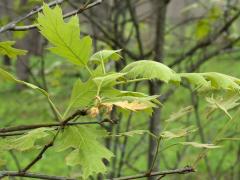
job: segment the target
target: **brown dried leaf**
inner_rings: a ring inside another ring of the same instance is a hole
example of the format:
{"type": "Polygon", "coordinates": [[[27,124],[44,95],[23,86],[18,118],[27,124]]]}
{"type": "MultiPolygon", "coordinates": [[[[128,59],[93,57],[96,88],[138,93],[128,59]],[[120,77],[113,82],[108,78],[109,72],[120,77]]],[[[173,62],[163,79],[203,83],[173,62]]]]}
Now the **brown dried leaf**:
{"type": "Polygon", "coordinates": [[[108,106],[114,105],[121,108],[126,109],[133,111],[137,111],[142,110],[153,107],[150,104],[136,101],[131,102],[125,101],[118,101],[120,102],[104,103],[103,104],[103,105],[108,106]]]}

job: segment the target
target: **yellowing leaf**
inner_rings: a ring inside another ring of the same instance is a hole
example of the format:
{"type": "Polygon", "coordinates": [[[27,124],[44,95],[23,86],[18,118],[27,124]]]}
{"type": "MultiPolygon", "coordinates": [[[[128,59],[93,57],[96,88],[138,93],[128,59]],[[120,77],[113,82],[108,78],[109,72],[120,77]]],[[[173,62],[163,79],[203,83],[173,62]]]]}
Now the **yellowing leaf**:
{"type": "Polygon", "coordinates": [[[10,58],[14,58],[19,55],[24,55],[28,52],[27,51],[19,49],[14,48],[11,46],[15,44],[15,42],[13,41],[7,41],[3,42],[0,42],[0,55],[6,55],[10,58]]]}
{"type": "Polygon", "coordinates": [[[77,16],[72,17],[67,23],[64,22],[61,8],[57,5],[54,9],[50,9],[45,3],[43,6],[43,13],[40,13],[37,20],[39,24],[38,28],[40,29],[42,35],[47,38],[50,43],[55,46],[49,49],[54,53],[67,59],[71,62],[77,65],[82,66],[86,66],[90,56],[92,47],[92,42],[91,37],[87,36],[81,39],[80,38],[80,34],[79,21],[77,16]]]}
{"type": "Polygon", "coordinates": [[[119,102],[105,103],[101,103],[106,106],[110,105],[114,105],[121,108],[133,111],[137,111],[147,109],[153,107],[149,104],[135,101],[131,102],[125,101],[121,101],[119,102]]]}
{"type": "Polygon", "coordinates": [[[217,146],[213,144],[203,144],[195,142],[180,142],[180,144],[185,145],[190,145],[197,148],[205,148],[210,149],[219,148],[222,146],[217,146]]]}
{"type": "Polygon", "coordinates": [[[121,91],[119,95],[118,93],[117,96],[109,98],[104,99],[103,98],[102,103],[108,103],[121,102],[126,101],[131,102],[136,101],[134,102],[145,103],[149,105],[149,106],[156,107],[156,105],[159,105],[160,107],[161,103],[156,99],[160,96],[158,95],[148,96],[144,96],[144,94],[138,93],[133,94],[129,92],[130,93],[121,93],[121,91]],[[134,96],[129,96],[128,94],[132,94],[134,96]]]}
{"type": "Polygon", "coordinates": [[[82,176],[85,180],[91,175],[101,173],[105,173],[107,169],[105,165],[102,160],[104,159],[109,160],[113,156],[112,152],[99,143],[99,139],[103,138],[107,134],[101,130],[97,130],[94,128],[86,126],[73,126],[71,127],[66,127],[60,137],[58,144],[56,148],[59,151],[67,150],[68,149],[72,151],[67,155],[66,160],[67,165],[72,166],[80,165],[82,170],[82,176]]]}

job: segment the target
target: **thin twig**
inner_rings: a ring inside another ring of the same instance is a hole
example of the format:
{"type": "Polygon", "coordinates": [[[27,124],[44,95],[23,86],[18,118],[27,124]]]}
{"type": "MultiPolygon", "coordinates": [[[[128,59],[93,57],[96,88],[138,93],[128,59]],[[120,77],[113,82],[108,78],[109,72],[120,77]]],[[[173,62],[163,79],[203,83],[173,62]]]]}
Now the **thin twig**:
{"type": "MultiPolygon", "coordinates": [[[[83,125],[90,124],[97,124],[101,123],[97,121],[87,122],[75,122],[69,123],[69,121],[75,119],[77,117],[82,116],[86,116],[88,114],[87,111],[88,110],[77,110],[77,111],[63,121],[58,123],[46,123],[42,124],[28,125],[23,125],[12,127],[0,128],[0,133],[7,133],[17,131],[29,130],[34,129],[45,127],[55,127],[62,126],[62,127],[66,125],[68,126],[71,125],[78,125],[85,124],[83,125]]],[[[0,135],[4,135],[5,134],[0,134],[0,135]]]]}
{"type": "MultiPolygon", "coordinates": [[[[37,7],[33,8],[30,12],[25,15],[21,17],[16,20],[15,20],[0,28],[0,33],[5,32],[10,30],[14,30],[15,27],[16,29],[16,24],[21,22],[36,14],[41,11],[42,11],[42,7],[37,7]]],[[[47,5],[50,7],[54,6],[58,4],[60,4],[65,0],[56,0],[51,2],[47,5]]]]}
{"type": "Polygon", "coordinates": [[[202,40],[195,45],[191,48],[185,53],[181,56],[177,58],[174,62],[169,65],[170,68],[174,67],[174,66],[179,64],[188,57],[194,55],[196,51],[200,49],[201,48],[206,47],[211,44],[222,34],[231,27],[232,27],[231,25],[238,19],[240,15],[240,11],[239,11],[227,22],[214,34],[202,40]]]}
{"type": "MultiPolygon", "coordinates": [[[[13,25],[8,25],[8,27],[5,27],[5,26],[0,29],[0,34],[1,32],[10,31],[25,31],[37,28],[38,25],[36,24],[29,25],[23,26],[16,26],[16,24],[11,24],[13,25]]],[[[82,6],[78,9],[65,14],[63,16],[64,19],[72,16],[83,12],[84,11],[93,7],[101,3],[103,1],[101,0],[96,0],[96,1],[85,6],[82,6]]]]}
{"type": "Polygon", "coordinates": [[[29,178],[40,179],[55,180],[76,180],[72,178],[70,178],[57,176],[53,176],[41,174],[35,173],[30,173],[24,172],[26,173],[14,171],[0,171],[0,179],[4,177],[22,177],[29,178]]]}
{"type": "Polygon", "coordinates": [[[43,148],[39,153],[26,167],[19,172],[24,172],[24,173],[26,172],[34,165],[39,161],[41,160],[43,155],[47,150],[48,149],[53,146],[56,139],[61,129],[59,126],[58,130],[50,142],[43,147],[43,148]]]}
{"type": "MultiPolygon", "coordinates": [[[[20,135],[23,133],[7,133],[10,132],[19,131],[35,129],[45,127],[55,127],[62,126],[62,124],[60,123],[51,123],[47,124],[41,124],[31,125],[27,125],[12,127],[4,128],[0,129],[0,137],[9,136],[20,135]],[[7,132],[6,133],[6,134],[3,133],[7,132]]],[[[91,121],[89,122],[73,122],[65,124],[67,126],[81,125],[96,124],[101,124],[101,122],[97,121],[91,121]]]]}
{"type": "Polygon", "coordinates": [[[153,172],[150,174],[146,174],[146,173],[130,176],[122,177],[118,178],[114,178],[111,180],[126,180],[137,179],[147,177],[160,176],[174,174],[185,174],[195,172],[195,170],[191,167],[186,167],[184,168],[172,170],[168,170],[160,172],[153,172]]]}
{"type": "Polygon", "coordinates": [[[160,136],[157,140],[157,148],[155,152],[155,153],[151,166],[148,171],[147,173],[150,174],[151,174],[151,173],[153,169],[158,156],[159,152],[160,143],[162,138],[160,136]]]}

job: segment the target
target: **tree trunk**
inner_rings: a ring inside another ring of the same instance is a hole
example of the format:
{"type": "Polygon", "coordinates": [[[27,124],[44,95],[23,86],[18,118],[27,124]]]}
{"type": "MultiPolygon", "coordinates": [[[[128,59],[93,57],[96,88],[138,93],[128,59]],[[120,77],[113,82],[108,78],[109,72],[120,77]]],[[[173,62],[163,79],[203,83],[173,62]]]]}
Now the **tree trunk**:
{"type": "MultiPolygon", "coordinates": [[[[154,56],[155,61],[162,62],[163,62],[164,52],[164,35],[165,25],[166,13],[168,1],[164,0],[153,0],[152,2],[154,11],[156,12],[155,27],[155,38],[154,51],[155,55],[154,56]]],[[[153,133],[157,135],[160,133],[160,120],[161,112],[159,109],[155,109],[153,115],[150,120],[149,126],[149,130],[153,133]]],[[[157,144],[156,140],[155,140],[150,137],[149,142],[148,163],[148,168],[150,169],[152,165],[154,158],[157,146],[157,144]]],[[[149,90],[151,95],[155,94],[159,94],[160,90],[160,86],[161,86],[159,82],[150,82],[149,85],[150,85],[149,90]]],[[[156,171],[159,169],[159,160],[157,160],[154,165],[153,169],[151,170],[156,171]]],[[[155,179],[152,177],[147,178],[150,180],[155,179]]]]}

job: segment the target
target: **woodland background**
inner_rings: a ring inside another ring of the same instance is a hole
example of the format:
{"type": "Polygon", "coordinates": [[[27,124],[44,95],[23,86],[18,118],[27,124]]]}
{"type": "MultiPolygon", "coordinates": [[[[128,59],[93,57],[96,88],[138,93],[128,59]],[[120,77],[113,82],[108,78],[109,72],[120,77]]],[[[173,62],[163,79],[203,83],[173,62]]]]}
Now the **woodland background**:
{"type": "MultiPolygon", "coordinates": [[[[90,34],[94,43],[94,51],[105,49],[121,49],[122,60],[115,63],[109,63],[107,68],[114,68],[119,71],[125,65],[136,60],[151,59],[164,63],[178,72],[197,72],[214,71],[240,77],[240,0],[104,0],[98,5],[79,14],[82,35],[90,34]]],[[[194,111],[180,121],[170,124],[171,128],[184,127],[193,125],[198,128],[197,132],[186,137],[186,141],[196,141],[204,143],[209,143],[217,129],[226,123],[226,115],[221,112],[216,112],[208,119],[207,114],[207,104],[205,98],[196,95],[195,91],[186,84],[184,87],[170,87],[158,82],[151,82],[137,83],[133,86],[125,86],[124,89],[132,89],[153,94],[161,94],[160,99],[164,106],[159,110],[155,110],[152,117],[146,116],[132,116],[132,114],[116,114],[114,118],[118,120],[119,126],[107,127],[108,131],[116,133],[137,129],[148,129],[152,132],[158,134],[164,128],[165,120],[169,118],[170,114],[182,108],[192,104],[194,111]]],[[[17,31],[11,30],[0,33],[0,41],[9,40],[17,40],[17,48],[26,49],[30,52],[25,56],[21,56],[16,59],[10,59],[6,56],[0,60],[0,65],[5,67],[15,74],[20,79],[30,82],[46,89],[55,97],[54,102],[59,105],[60,109],[66,105],[71,92],[73,82],[78,78],[84,76],[84,72],[79,72],[76,67],[67,63],[59,57],[50,53],[45,49],[48,45],[37,29],[27,31],[17,31]]],[[[13,84],[0,84],[0,127],[15,125],[45,122],[51,121],[53,115],[48,105],[42,97],[20,86],[13,84]]],[[[116,157],[109,163],[109,177],[115,177],[143,172],[151,165],[154,155],[156,144],[147,134],[142,136],[106,139],[105,143],[107,147],[115,153],[116,157]]],[[[196,173],[182,176],[177,175],[166,177],[166,179],[240,179],[240,145],[238,141],[222,142],[223,148],[211,150],[199,165],[196,173]]],[[[167,150],[161,152],[155,165],[155,170],[173,169],[187,165],[195,159],[200,150],[189,147],[174,146],[167,150]]],[[[0,0],[0,26],[3,26],[29,12],[43,3],[39,0],[0,0]]],[[[33,167],[32,171],[61,175],[77,173],[65,167],[63,158],[49,150],[40,162],[33,167]]],[[[8,154],[7,166],[3,165],[0,169],[20,169],[20,163],[27,164],[34,156],[35,152],[23,153],[16,153],[11,150],[8,154]]],[[[60,5],[66,13],[78,8],[86,2],[85,0],[64,0],[60,5]]],[[[235,123],[227,133],[226,137],[239,137],[239,124],[235,123]]],[[[34,16],[20,23],[21,26],[28,25],[34,23],[34,16]]]]}

